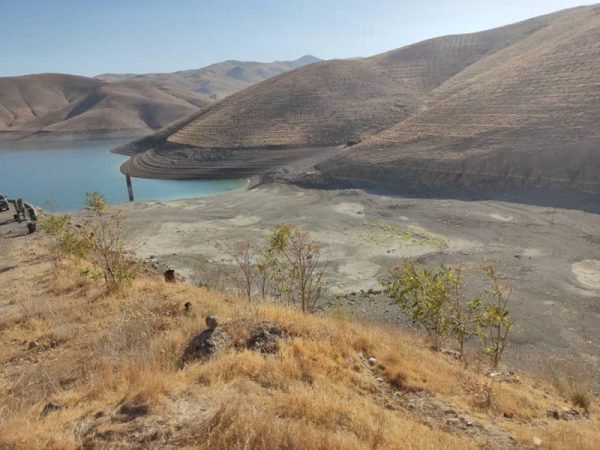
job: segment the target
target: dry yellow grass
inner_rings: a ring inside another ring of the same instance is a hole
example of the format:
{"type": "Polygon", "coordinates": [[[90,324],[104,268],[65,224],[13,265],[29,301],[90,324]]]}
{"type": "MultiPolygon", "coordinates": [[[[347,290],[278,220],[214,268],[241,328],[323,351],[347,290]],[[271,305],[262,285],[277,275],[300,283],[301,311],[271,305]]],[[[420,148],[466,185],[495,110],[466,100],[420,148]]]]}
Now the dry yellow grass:
{"type": "Polygon", "coordinates": [[[15,251],[25,247],[14,239],[9,250],[18,267],[0,274],[0,282],[13,303],[0,318],[0,448],[193,448],[320,449],[413,448],[446,449],[532,447],[534,437],[542,439],[542,448],[594,448],[600,437],[600,428],[595,405],[591,407],[591,418],[568,422],[545,418],[548,407],[567,404],[550,384],[519,374],[519,383],[493,382],[488,406],[476,394],[490,385],[490,378],[430,350],[419,339],[400,330],[333,317],[310,317],[292,309],[267,303],[249,303],[226,294],[182,284],[166,285],[159,276],[148,272],[130,286],[106,295],[97,283],[79,278],[77,267],[71,264],[59,280],[53,276],[43,247],[44,236],[28,238],[29,250],[20,255],[15,251]],[[179,366],[182,348],[203,326],[205,315],[216,313],[236,343],[261,321],[277,322],[286,335],[276,355],[265,355],[233,345],[211,360],[179,366]],[[44,416],[40,415],[48,402],[57,402],[63,407],[44,416]],[[447,421],[452,417],[463,417],[474,424],[457,427],[447,421]],[[183,304],[191,301],[193,314],[183,315],[183,304]],[[364,358],[375,357],[378,363],[371,367],[364,358]]]}

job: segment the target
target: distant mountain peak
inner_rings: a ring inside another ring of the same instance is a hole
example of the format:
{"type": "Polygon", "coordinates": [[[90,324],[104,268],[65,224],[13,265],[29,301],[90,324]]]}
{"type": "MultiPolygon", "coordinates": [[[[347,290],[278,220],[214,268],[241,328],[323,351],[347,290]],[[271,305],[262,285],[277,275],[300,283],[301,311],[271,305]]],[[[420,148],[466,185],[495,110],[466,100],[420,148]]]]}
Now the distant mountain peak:
{"type": "Polygon", "coordinates": [[[295,60],[290,62],[297,64],[298,65],[305,65],[321,61],[321,59],[312,55],[308,54],[306,54],[295,60]]]}

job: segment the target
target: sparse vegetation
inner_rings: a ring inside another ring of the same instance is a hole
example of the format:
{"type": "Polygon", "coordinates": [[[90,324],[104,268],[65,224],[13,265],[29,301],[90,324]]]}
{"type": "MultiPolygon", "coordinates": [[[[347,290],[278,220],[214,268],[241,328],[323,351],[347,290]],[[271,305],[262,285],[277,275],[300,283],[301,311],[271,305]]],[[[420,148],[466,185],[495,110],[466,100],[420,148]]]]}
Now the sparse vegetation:
{"type": "Polygon", "coordinates": [[[506,346],[509,333],[512,327],[508,306],[511,291],[500,280],[494,265],[486,261],[483,270],[490,283],[490,291],[486,294],[491,300],[484,302],[480,297],[466,298],[462,292],[463,284],[463,269],[459,267],[452,268],[442,264],[438,269],[429,269],[415,264],[406,259],[402,266],[391,270],[391,281],[383,283],[388,296],[394,299],[413,322],[422,326],[428,334],[435,350],[441,350],[444,343],[449,336],[453,336],[458,343],[460,357],[464,358],[466,342],[474,336],[478,336],[484,344],[484,351],[489,355],[493,368],[497,367],[506,346]]]}
{"type": "Polygon", "coordinates": [[[105,198],[100,193],[86,193],[86,205],[93,214],[93,219],[87,222],[84,231],[89,238],[91,260],[101,269],[105,284],[109,288],[114,288],[135,279],[140,265],[128,258],[125,248],[121,229],[122,215],[120,211],[109,211],[105,198]]]}
{"type": "MultiPolygon", "coordinates": [[[[247,242],[236,242],[231,249],[226,251],[234,261],[242,280],[243,292],[250,301],[258,283],[258,291],[263,299],[269,296],[285,299],[288,304],[298,304],[303,312],[311,313],[315,312],[319,298],[325,285],[327,265],[320,262],[320,247],[311,240],[309,234],[289,225],[282,224],[276,227],[266,239],[266,245],[261,248],[257,249],[247,242]]],[[[226,247],[222,244],[220,248],[226,247]]]]}
{"type": "Polygon", "coordinates": [[[551,360],[546,363],[545,369],[546,375],[558,391],[570,401],[575,406],[583,409],[588,413],[594,397],[592,386],[593,374],[584,368],[579,366],[573,366],[565,361],[559,364],[556,360],[551,360]]]}
{"type": "Polygon", "coordinates": [[[497,368],[508,341],[508,336],[512,328],[512,322],[508,305],[511,294],[511,290],[500,279],[493,264],[486,261],[483,269],[489,280],[491,289],[488,296],[491,297],[491,303],[485,307],[482,325],[486,331],[482,334],[485,344],[485,352],[489,355],[493,368],[497,368]]]}
{"type": "Polygon", "coordinates": [[[464,284],[463,275],[463,268],[458,266],[451,269],[447,275],[450,288],[449,314],[448,316],[450,332],[457,342],[460,356],[464,361],[465,353],[465,345],[472,337],[476,336],[481,337],[482,333],[482,317],[484,305],[479,297],[465,299],[462,290],[464,284]]]}
{"type": "Polygon", "coordinates": [[[42,314],[3,316],[0,351],[0,405],[0,448],[145,448],[151,446],[223,449],[238,448],[273,449],[325,448],[330,449],[397,448],[398,443],[415,448],[505,448],[510,432],[518,445],[529,446],[532,435],[541,435],[544,441],[592,450],[600,434],[599,420],[545,422],[546,410],[561,399],[551,387],[522,375],[517,385],[495,380],[492,395],[488,395],[489,377],[469,370],[457,362],[430,351],[410,334],[377,325],[304,314],[284,306],[237,298],[183,284],[165,284],[160,277],[140,277],[119,290],[105,292],[103,281],[89,279],[83,290],[77,271],[66,270],[59,286],[55,285],[46,251],[40,249],[47,239],[40,235],[29,243],[37,246],[16,274],[0,273],[0,282],[19,299],[43,296],[42,314]],[[210,360],[188,364],[182,371],[177,363],[187,342],[203,327],[204,316],[217,313],[234,342],[231,347],[210,360]],[[260,322],[276,323],[286,337],[280,340],[276,356],[234,346],[260,322]],[[448,425],[446,409],[469,414],[475,433],[465,433],[448,425]],[[55,338],[66,320],[72,329],[60,339],[55,338]],[[184,303],[191,302],[197,315],[184,314],[184,303]],[[506,412],[519,420],[501,419],[506,412]],[[376,365],[367,361],[366,356],[376,358],[376,365]],[[35,340],[36,346],[21,345],[35,340]]]}
{"type": "Polygon", "coordinates": [[[48,246],[49,254],[55,274],[57,275],[60,270],[60,265],[63,259],[67,256],[74,256],[79,259],[83,258],[87,255],[89,248],[89,243],[85,236],[73,227],[70,216],[66,214],[49,214],[42,217],[40,221],[41,228],[50,238],[48,246]]]}
{"type": "Polygon", "coordinates": [[[82,225],[73,225],[71,216],[67,214],[49,214],[42,218],[41,227],[51,239],[48,247],[55,274],[59,271],[61,262],[67,257],[74,257],[78,260],[88,257],[93,266],[93,270],[87,269],[79,271],[82,275],[95,274],[94,267],[98,268],[107,288],[114,288],[135,278],[139,269],[139,263],[135,262],[128,257],[125,248],[121,228],[122,216],[119,211],[109,211],[105,198],[100,193],[86,193],[86,204],[93,216],[82,225]]]}
{"type": "Polygon", "coordinates": [[[393,281],[385,285],[388,296],[392,297],[408,315],[412,321],[424,327],[432,342],[432,347],[436,350],[440,350],[448,334],[450,327],[449,308],[453,279],[450,268],[442,265],[439,270],[433,271],[418,266],[407,260],[405,260],[401,268],[394,269],[392,273],[393,281]]]}

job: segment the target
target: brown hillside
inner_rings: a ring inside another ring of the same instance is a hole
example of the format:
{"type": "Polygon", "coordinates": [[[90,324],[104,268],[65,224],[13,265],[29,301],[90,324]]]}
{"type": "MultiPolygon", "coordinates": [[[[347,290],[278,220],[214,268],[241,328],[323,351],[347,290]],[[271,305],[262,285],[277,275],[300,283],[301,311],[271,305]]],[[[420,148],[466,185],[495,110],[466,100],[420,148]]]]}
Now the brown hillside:
{"type": "Polygon", "coordinates": [[[20,139],[38,135],[109,134],[144,134],[163,127],[172,122],[210,104],[217,98],[226,96],[258,82],[317,60],[309,55],[296,60],[268,63],[228,61],[199,69],[163,74],[128,75],[108,74],[90,78],[61,74],[47,74],[0,78],[0,139],[20,139]]]}
{"type": "Polygon", "coordinates": [[[197,106],[206,104],[201,98],[189,92],[183,94],[176,92],[167,93],[153,86],[138,81],[127,81],[110,84],[99,80],[62,74],[44,74],[19,77],[0,78],[0,134],[4,137],[10,136],[21,137],[37,133],[79,133],[102,132],[145,132],[159,128],[186,114],[197,110],[197,106]]]}
{"type": "MultiPolygon", "coordinates": [[[[508,185],[599,192],[600,155],[598,146],[600,18],[598,5],[567,10],[484,32],[436,38],[359,61],[331,61],[314,64],[274,78],[229,97],[154,137],[130,145],[120,150],[138,154],[122,168],[131,175],[167,177],[212,176],[227,166],[227,175],[237,175],[232,165],[247,173],[238,149],[313,148],[338,145],[361,138],[364,142],[320,165],[325,182],[360,183],[375,181],[398,187],[441,187],[489,184],[492,189],[508,185]]],[[[270,166],[280,166],[279,155],[270,166]]],[[[259,156],[268,159],[263,150],[259,156]]]]}
{"type": "Polygon", "coordinates": [[[600,193],[600,56],[600,5],[565,12],[535,33],[471,66],[433,90],[419,113],[354,147],[341,159],[323,166],[323,170],[333,178],[351,181],[367,177],[395,185],[426,186],[475,185],[481,188],[483,182],[494,189],[498,187],[540,187],[600,193]]]}
{"type": "Polygon", "coordinates": [[[202,96],[205,100],[210,101],[223,98],[231,94],[257,83],[286,72],[298,67],[318,61],[320,59],[307,55],[296,60],[290,61],[278,61],[267,63],[229,60],[198,69],[180,71],[172,73],[134,74],[105,74],[95,77],[110,82],[132,79],[148,82],[167,91],[190,91],[202,96]]]}
{"type": "Polygon", "coordinates": [[[181,283],[165,284],[157,274],[147,270],[130,285],[107,292],[97,278],[82,275],[89,262],[62,261],[58,277],[50,262],[47,237],[39,233],[26,237],[1,239],[5,265],[0,272],[2,315],[0,319],[0,449],[46,449],[259,449],[263,450],[398,449],[596,449],[600,433],[597,400],[590,396],[589,414],[565,397],[574,398],[560,371],[555,384],[502,368],[491,377],[481,364],[465,365],[448,355],[431,351],[424,341],[401,329],[356,321],[341,313],[315,316],[266,300],[249,302],[234,295],[181,283]],[[205,316],[216,313],[221,323],[215,332],[231,336],[210,358],[182,362],[182,355],[189,342],[205,328],[205,316]],[[264,328],[279,330],[270,347],[250,338],[264,328]]]}
{"type": "Polygon", "coordinates": [[[212,106],[208,112],[170,136],[170,142],[201,147],[234,147],[334,145],[381,130],[403,119],[419,107],[425,95],[444,81],[484,56],[510,44],[535,31],[544,23],[543,18],[508,27],[472,35],[437,38],[377,56],[357,61],[331,61],[314,64],[257,85],[212,106]]]}

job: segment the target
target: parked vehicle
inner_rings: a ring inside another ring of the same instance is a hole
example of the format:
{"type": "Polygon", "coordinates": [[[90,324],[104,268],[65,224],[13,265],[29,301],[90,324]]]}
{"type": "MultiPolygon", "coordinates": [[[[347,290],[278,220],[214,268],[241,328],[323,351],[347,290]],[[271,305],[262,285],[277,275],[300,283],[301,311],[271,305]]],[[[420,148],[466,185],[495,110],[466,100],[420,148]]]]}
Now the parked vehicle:
{"type": "Polygon", "coordinates": [[[4,195],[0,194],[0,212],[9,210],[9,204],[7,199],[4,195]]]}

